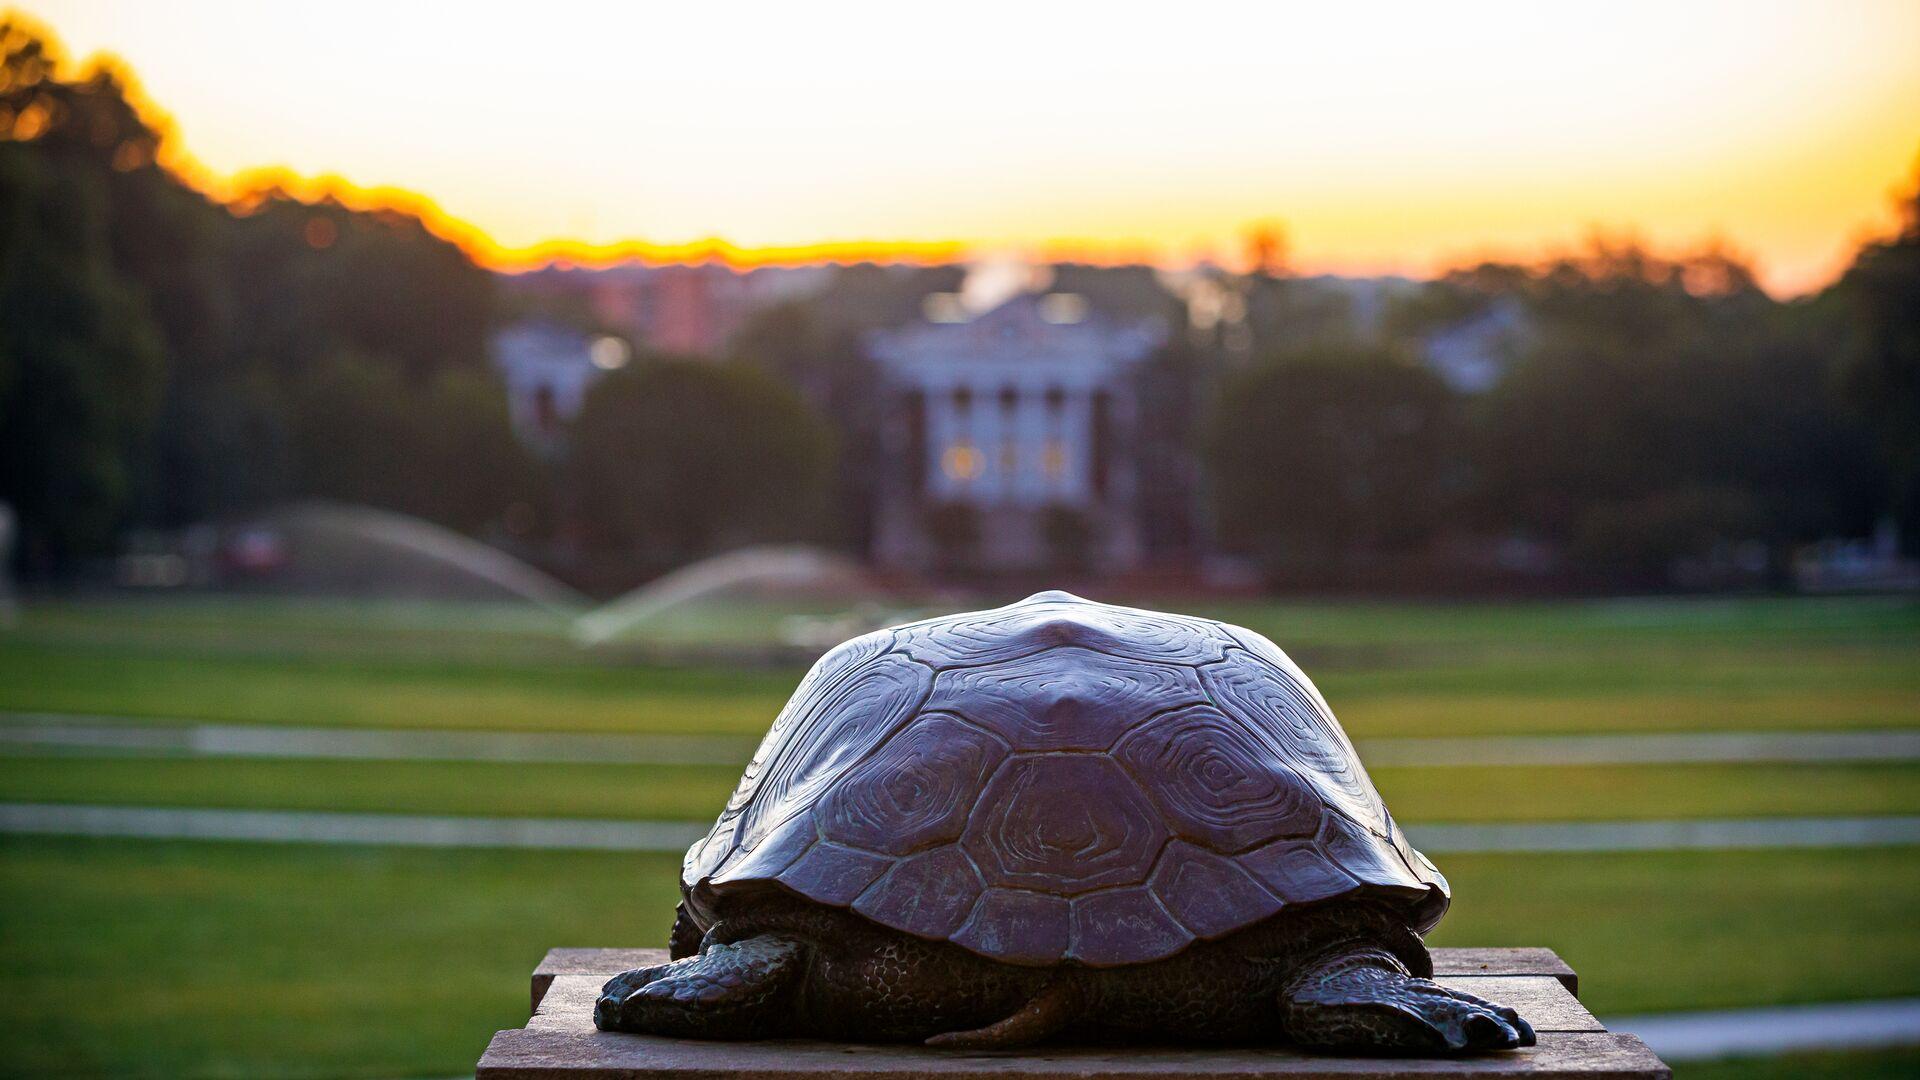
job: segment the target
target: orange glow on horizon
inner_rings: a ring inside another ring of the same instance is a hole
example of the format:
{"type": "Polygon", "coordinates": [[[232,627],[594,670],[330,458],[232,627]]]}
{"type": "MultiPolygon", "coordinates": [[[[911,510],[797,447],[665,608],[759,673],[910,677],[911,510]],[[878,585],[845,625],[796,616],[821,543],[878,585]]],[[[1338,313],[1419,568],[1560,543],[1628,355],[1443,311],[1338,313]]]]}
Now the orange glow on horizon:
{"type": "MultiPolygon", "coordinates": [[[[1136,146],[1082,151],[1053,131],[990,124],[1002,158],[986,162],[970,128],[957,127],[951,163],[929,174],[882,138],[854,140],[880,163],[833,161],[838,145],[797,144],[793,132],[737,130],[688,108],[644,173],[626,173],[636,135],[617,127],[597,133],[606,161],[510,120],[477,144],[466,132],[488,114],[485,101],[444,106],[467,126],[441,132],[446,160],[417,154],[419,139],[379,127],[385,113],[333,98],[422,81],[458,104],[465,74],[381,70],[369,86],[320,83],[274,67],[298,59],[268,27],[283,15],[250,13],[246,41],[205,42],[207,57],[251,71],[252,84],[224,82],[179,43],[204,44],[187,19],[133,6],[116,25],[101,7],[75,6],[70,20],[125,39],[64,71],[111,70],[160,139],[159,162],[208,197],[234,207],[271,189],[298,200],[411,214],[487,268],[514,274],[547,266],[718,263],[737,268],[864,262],[931,265],[996,254],[1111,265],[1245,265],[1247,230],[1266,221],[1284,222],[1291,269],[1299,273],[1432,275],[1487,259],[1531,263],[1575,250],[1591,235],[1628,236],[1669,255],[1717,246],[1747,254],[1774,293],[1811,292],[1835,278],[1857,244],[1893,225],[1892,195],[1916,177],[1911,164],[1920,145],[1920,65],[1864,88],[1846,83],[1854,57],[1834,52],[1805,69],[1805,86],[1713,83],[1714,70],[1688,71],[1686,26],[1647,47],[1675,68],[1672,87],[1644,100],[1608,101],[1620,88],[1593,87],[1589,110],[1558,130],[1464,55],[1436,68],[1457,77],[1464,136],[1382,125],[1395,71],[1437,51],[1425,40],[1378,42],[1374,82],[1330,87],[1298,113],[1277,114],[1285,138],[1221,143],[1182,105],[1117,121],[1099,111],[1123,83],[1073,84],[1090,103],[1049,117],[1075,116],[1093,135],[1136,134],[1136,146]],[[274,135],[314,136],[262,151],[257,119],[218,117],[219,168],[188,149],[182,130],[135,76],[128,45],[166,39],[176,47],[139,60],[178,59],[164,98],[189,105],[198,145],[210,105],[176,88],[187,69],[190,89],[252,85],[214,98],[260,99],[274,135]],[[1655,129],[1663,109],[1718,96],[1728,101],[1704,113],[1710,132],[1655,129]],[[274,111],[307,100],[332,127],[314,134],[274,111]],[[236,147],[286,164],[234,168],[236,147]],[[766,158],[744,175],[733,162],[758,152],[766,158]],[[403,185],[366,182],[379,175],[413,178],[403,185]],[[778,157],[782,147],[803,149],[797,163],[778,157]],[[319,170],[304,147],[325,145],[319,170]],[[1341,123],[1342,109],[1374,120],[1341,123]]],[[[342,5],[332,49],[365,47],[439,63],[432,50],[404,54],[420,14],[355,24],[342,5]],[[353,33],[380,24],[380,38],[353,33]]],[[[1828,42],[1887,39],[1920,24],[1920,10],[1885,4],[1858,9],[1881,26],[1828,42]]],[[[1481,18],[1489,54],[1526,68],[1526,26],[1481,18]]],[[[520,12],[526,26],[572,22],[599,31],[599,14],[520,12]]],[[[1780,43],[1784,18],[1772,8],[1772,38],[1752,30],[1755,57],[1780,43]]],[[[563,88],[547,91],[568,115],[596,101],[563,88]]],[[[828,113],[821,140],[865,128],[828,113]]],[[[5,12],[57,46],[47,20],[5,12]]],[[[1426,88],[1402,95],[1409,118],[1425,107],[1426,88]]],[[[786,107],[777,90],[763,102],[770,126],[786,107]]],[[[1418,40],[1414,17],[1403,11],[1396,34],[1418,40]]],[[[863,86],[847,102],[888,97],[863,86]]],[[[1533,9],[1504,21],[1557,18],[1533,9]]],[[[762,78],[754,68],[733,64],[743,80],[762,78]]],[[[792,89],[819,97],[806,76],[792,89]]],[[[822,71],[822,84],[850,77],[822,71]]]]}

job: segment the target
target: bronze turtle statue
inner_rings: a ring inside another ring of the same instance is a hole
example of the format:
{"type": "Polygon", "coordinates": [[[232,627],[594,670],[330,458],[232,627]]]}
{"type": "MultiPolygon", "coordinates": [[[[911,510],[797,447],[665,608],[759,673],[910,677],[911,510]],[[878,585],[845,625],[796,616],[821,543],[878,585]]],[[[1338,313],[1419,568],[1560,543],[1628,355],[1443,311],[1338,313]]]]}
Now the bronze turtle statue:
{"type": "Polygon", "coordinates": [[[710,834],[687,851],[669,964],[626,972],[605,984],[594,1015],[600,1029],[707,1038],[810,1037],[980,1048],[1016,1046],[1055,1036],[1083,1041],[1278,1042],[1382,1051],[1444,1053],[1531,1045],[1534,1032],[1515,1011],[1435,984],[1422,938],[1449,905],[1447,881],[1396,827],[1325,700],[1285,653],[1256,632],[1208,620],[1095,603],[1048,591],[1004,608],[932,619],[862,636],[833,649],[812,668],[767,735],[710,834]]]}

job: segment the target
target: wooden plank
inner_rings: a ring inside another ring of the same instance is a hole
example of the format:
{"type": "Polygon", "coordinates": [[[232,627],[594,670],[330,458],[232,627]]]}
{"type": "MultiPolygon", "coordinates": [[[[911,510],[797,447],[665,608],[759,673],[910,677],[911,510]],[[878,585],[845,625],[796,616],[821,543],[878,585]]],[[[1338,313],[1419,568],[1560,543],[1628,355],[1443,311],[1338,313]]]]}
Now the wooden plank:
{"type": "MultiPolygon", "coordinates": [[[[1432,950],[1436,977],[1468,976],[1489,977],[1523,977],[1546,976],[1558,979],[1570,993],[1578,993],[1577,977],[1571,968],[1550,948],[1439,948],[1432,950]]],[[[604,979],[629,969],[667,962],[667,950],[640,948],[551,948],[532,975],[530,1011],[536,1008],[552,979],[562,975],[599,975],[604,979]]]]}
{"type": "Polygon", "coordinates": [[[828,1077],[867,1080],[976,1080],[1010,1076],[1030,1080],[1240,1080],[1355,1078],[1366,1080],[1417,1080],[1434,1077],[1473,1080],[1519,1077],[1595,1080],[1670,1080],[1670,1071],[1634,1036],[1608,1033],[1545,1033],[1535,1047],[1458,1058],[1395,1058],[1331,1056],[1290,1049],[1082,1048],[1068,1047],[996,1052],[945,1051],[913,1046],[881,1046],[802,1041],[718,1042],[566,1030],[521,1029],[498,1032],[477,1067],[475,1080],[821,1080],[828,1077]]]}
{"type": "Polygon", "coordinates": [[[552,948],[532,973],[530,1013],[537,1011],[543,997],[555,977],[575,975],[596,975],[604,980],[622,972],[635,968],[666,963],[669,958],[668,950],[656,948],[552,948]]]}
{"type": "Polygon", "coordinates": [[[1560,980],[1571,993],[1578,994],[1577,975],[1571,967],[1551,949],[1539,947],[1510,948],[1474,947],[1470,948],[1436,948],[1431,950],[1436,976],[1550,976],[1560,980]]]}
{"type": "Polygon", "coordinates": [[[1453,976],[1436,974],[1435,981],[1448,988],[1465,992],[1515,1009],[1538,1032],[1599,1032],[1607,1030],[1566,987],[1560,980],[1546,976],[1453,976]]]}

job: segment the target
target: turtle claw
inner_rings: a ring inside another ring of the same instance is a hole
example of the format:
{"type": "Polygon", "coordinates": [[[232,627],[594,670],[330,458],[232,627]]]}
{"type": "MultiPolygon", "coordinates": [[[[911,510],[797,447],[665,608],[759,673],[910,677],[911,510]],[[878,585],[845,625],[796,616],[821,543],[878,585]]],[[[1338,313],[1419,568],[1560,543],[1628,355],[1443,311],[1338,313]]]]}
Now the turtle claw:
{"type": "Polygon", "coordinates": [[[594,1025],[602,1031],[621,1031],[691,1037],[753,1037],[777,1027],[782,1018],[777,1002],[798,976],[806,954],[805,946],[791,938],[768,935],[710,947],[705,953],[659,966],[635,969],[614,977],[605,984],[594,1008],[594,1025]]]}
{"type": "Polygon", "coordinates": [[[1458,994],[1436,987],[1447,999],[1433,998],[1415,1007],[1421,1021],[1439,1037],[1448,1051],[1455,1052],[1506,1049],[1535,1045],[1535,1035],[1529,1024],[1510,1009],[1492,1005],[1471,996],[1458,994]]]}
{"type": "Polygon", "coordinates": [[[674,964],[666,964],[633,969],[615,976],[602,986],[601,999],[610,999],[623,1000],[633,992],[655,981],[666,973],[674,964]]]}
{"type": "Polygon", "coordinates": [[[1517,1048],[1536,1044],[1534,1029],[1514,1010],[1415,976],[1375,967],[1353,967],[1298,990],[1285,1004],[1286,1027],[1296,1040],[1307,1045],[1415,1053],[1466,1053],[1517,1048]]]}

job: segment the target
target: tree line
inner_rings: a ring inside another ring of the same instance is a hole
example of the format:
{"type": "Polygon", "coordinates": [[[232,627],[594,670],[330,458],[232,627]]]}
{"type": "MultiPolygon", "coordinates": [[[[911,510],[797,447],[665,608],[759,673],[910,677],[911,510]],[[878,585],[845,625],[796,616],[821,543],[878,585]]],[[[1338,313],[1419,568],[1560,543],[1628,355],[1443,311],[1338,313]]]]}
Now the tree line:
{"type": "MultiPolygon", "coordinates": [[[[109,67],[71,75],[33,31],[0,21],[0,495],[21,517],[21,568],[55,577],[111,551],[130,529],[172,530],[308,495],[371,503],[479,535],[613,587],[738,543],[808,538],[863,552],[885,460],[878,435],[888,405],[862,337],[918,316],[925,295],[959,288],[962,268],[840,267],[822,292],[758,311],[732,340],[733,359],[645,356],[596,383],[555,460],[533,453],[512,435],[504,391],[488,363],[489,336],[522,302],[416,216],[264,187],[235,202],[213,201],[160,163],[161,135],[129,101],[125,77],[109,67]]],[[[1842,278],[1815,296],[1780,303],[1758,288],[1749,269],[1720,251],[1669,259],[1617,242],[1537,265],[1481,264],[1403,292],[1369,315],[1338,289],[1283,273],[1272,249],[1247,274],[1219,276],[1230,318],[1199,325],[1147,267],[1057,267],[1055,288],[1085,295],[1098,312],[1168,321],[1169,345],[1139,375],[1158,481],[1143,486],[1144,511],[1172,543],[1242,553],[1276,584],[1385,588],[1486,563],[1495,577],[1527,564],[1556,581],[1610,587],[1671,585],[1676,564],[1778,579],[1797,545],[1897,522],[1909,547],[1920,537],[1920,190],[1914,189],[1895,234],[1864,246],[1842,278]],[[1432,363],[1435,337],[1484,323],[1495,377],[1465,389],[1432,363]]]]}
{"type": "MultiPolygon", "coordinates": [[[[1222,543],[1256,558],[1275,580],[1357,585],[1382,572],[1468,571],[1472,553],[1553,564],[1533,568],[1552,580],[1576,585],[1649,587],[1734,580],[1783,583],[1797,547],[1827,537],[1862,537],[1884,522],[1896,523],[1911,550],[1920,527],[1920,188],[1903,197],[1899,233],[1863,247],[1842,279],[1814,296],[1780,303],[1758,288],[1748,267],[1719,250],[1667,260],[1633,243],[1593,242],[1586,251],[1536,265],[1486,264],[1454,272],[1390,306],[1376,334],[1361,339],[1332,335],[1280,344],[1223,377],[1204,441],[1214,514],[1222,543]],[[1499,316],[1510,332],[1484,343],[1501,369],[1489,387],[1469,392],[1450,385],[1423,350],[1437,332],[1499,316]]],[[[1272,308],[1297,283],[1270,277],[1251,286],[1272,308]]]]}
{"type": "Polygon", "coordinates": [[[212,200],[161,164],[161,134],[129,100],[127,76],[107,66],[72,75],[46,39],[20,23],[0,22],[0,500],[12,505],[21,524],[20,568],[31,575],[60,578],[113,551],[130,530],[170,530],[247,513],[289,498],[320,497],[379,505],[540,553],[557,547],[621,551],[643,574],[738,541],[812,533],[829,479],[832,440],[825,424],[785,385],[745,366],[651,357],[603,380],[575,426],[576,452],[555,463],[532,454],[511,432],[504,390],[488,362],[489,335],[512,310],[495,277],[409,212],[352,208],[335,198],[305,199],[270,185],[229,203],[212,200]]]}

